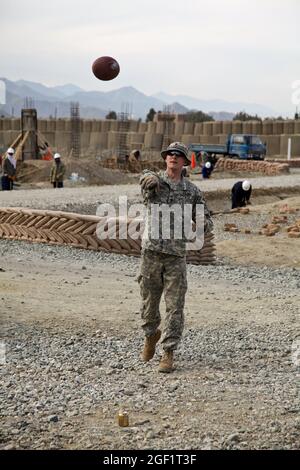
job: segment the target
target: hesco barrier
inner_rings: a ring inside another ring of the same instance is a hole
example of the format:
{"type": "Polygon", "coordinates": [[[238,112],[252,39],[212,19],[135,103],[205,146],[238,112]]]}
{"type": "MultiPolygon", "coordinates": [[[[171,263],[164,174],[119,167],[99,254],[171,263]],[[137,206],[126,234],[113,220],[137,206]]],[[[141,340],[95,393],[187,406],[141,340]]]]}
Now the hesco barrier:
{"type": "MultiPolygon", "coordinates": [[[[129,237],[125,239],[121,237],[127,232],[130,220],[124,229],[118,218],[113,220],[116,224],[116,237],[110,238],[111,233],[112,219],[108,222],[106,218],[81,214],[57,211],[47,211],[31,209],[15,208],[0,208],[0,238],[21,240],[58,245],[67,245],[78,248],[109,252],[135,256],[140,256],[141,246],[141,238],[136,240],[129,237]],[[102,228],[108,231],[108,238],[104,240],[98,238],[96,230],[100,223],[102,228]]],[[[192,264],[201,265],[213,264],[215,261],[215,246],[213,240],[214,236],[213,233],[205,234],[205,240],[202,250],[187,251],[187,262],[192,264]]]]}

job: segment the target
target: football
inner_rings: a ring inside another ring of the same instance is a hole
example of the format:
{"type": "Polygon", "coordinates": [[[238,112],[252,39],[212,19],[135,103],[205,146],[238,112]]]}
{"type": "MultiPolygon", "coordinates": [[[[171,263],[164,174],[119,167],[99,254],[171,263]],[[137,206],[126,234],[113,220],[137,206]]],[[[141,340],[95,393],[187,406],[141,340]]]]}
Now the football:
{"type": "Polygon", "coordinates": [[[99,79],[104,81],[108,81],[113,79],[116,78],[120,71],[120,67],[118,63],[114,58],[107,56],[103,56],[98,58],[93,62],[92,68],[93,74],[99,79]]]}

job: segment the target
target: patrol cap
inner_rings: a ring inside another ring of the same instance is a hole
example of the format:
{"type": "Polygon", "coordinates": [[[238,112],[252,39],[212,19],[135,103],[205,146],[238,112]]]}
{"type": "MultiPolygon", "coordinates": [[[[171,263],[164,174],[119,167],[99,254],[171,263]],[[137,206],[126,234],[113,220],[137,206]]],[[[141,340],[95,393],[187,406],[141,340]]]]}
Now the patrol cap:
{"type": "Polygon", "coordinates": [[[166,150],[161,151],[161,157],[165,159],[168,154],[174,154],[179,156],[182,155],[185,159],[185,165],[190,165],[190,161],[188,157],[188,149],[185,144],[184,144],[180,142],[173,142],[168,146],[166,150]]]}

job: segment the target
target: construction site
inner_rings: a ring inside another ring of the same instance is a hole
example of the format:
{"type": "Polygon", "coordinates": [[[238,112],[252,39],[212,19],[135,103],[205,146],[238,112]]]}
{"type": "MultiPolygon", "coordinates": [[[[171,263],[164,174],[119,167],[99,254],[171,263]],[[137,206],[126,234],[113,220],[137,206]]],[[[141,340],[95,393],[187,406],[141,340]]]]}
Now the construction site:
{"type": "Polygon", "coordinates": [[[299,400],[300,333],[299,325],[300,281],[300,120],[186,122],[181,114],[158,113],[152,122],[132,121],[126,112],[119,115],[117,120],[82,120],[77,103],[72,103],[70,119],[39,119],[35,109],[23,109],[21,119],[0,118],[0,148],[3,155],[8,147],[14,148],[17,162],[17,175],[13,191],[0,191],[0,269],[2,381],[4,387],[3,422],[0,433],[0,449],[299,449],[300,435],[299,400]],[[264,161],[250,161],[220,157],[209,180],[202,180],[199,160],[187,176],[204,194],[214,225],[213,232],[207,233],[201,250],[188,252],[188,289],[185,312],[186,324],[175,371],[167,377],[157,374],[160,346],[153,360],[144,365],[139,358],[144,338],[140,326],[138,277],[142,239],[121,238],[121,222],[117,219],[117,239],[98,240],[96,229],[101,219],[97,214],[99,204],[108,203],[117,208],[120,195],[126,195],[129,205],[142,202],[139,179],[144,169],[159,171],[166,167],[159,153],[175,140],[190,144],[223,144],[229,134],[257,135],[267,145],[264,161]],[[231,210],[231,188],[235,182],[246,179],[252,183],[251,206],[231,210]],[[55,152],[59,152],[66,167],[64,189],[53,189],[48,179],[55,152]],[[129,415],[129,427],[119,427],[115,419],[120,409],[129,415]]]}

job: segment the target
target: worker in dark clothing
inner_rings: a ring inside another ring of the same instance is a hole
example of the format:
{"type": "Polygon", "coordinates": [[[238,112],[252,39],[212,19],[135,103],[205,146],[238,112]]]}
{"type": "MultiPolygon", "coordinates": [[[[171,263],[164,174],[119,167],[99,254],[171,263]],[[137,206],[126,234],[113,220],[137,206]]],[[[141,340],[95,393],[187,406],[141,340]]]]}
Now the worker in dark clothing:
{"type": "Polygon", "coordinates": [[[211,177],[210,176],[212,172],[212,164],[208,161],[203,165],[202,170],[202,175],[203,179],[207,179],[211,177]]]}
{"type": "Polygon", "coordinates": [[[246,181],[237,181],[232,188],[231,193],[232,205],[232,209],[240,207],[243,207],[250,203],[250,198],[252,190],[252,186],[249,181],[245,180],[246,181]]]}

